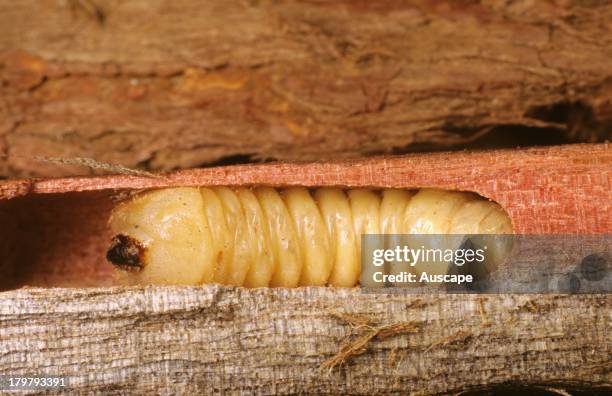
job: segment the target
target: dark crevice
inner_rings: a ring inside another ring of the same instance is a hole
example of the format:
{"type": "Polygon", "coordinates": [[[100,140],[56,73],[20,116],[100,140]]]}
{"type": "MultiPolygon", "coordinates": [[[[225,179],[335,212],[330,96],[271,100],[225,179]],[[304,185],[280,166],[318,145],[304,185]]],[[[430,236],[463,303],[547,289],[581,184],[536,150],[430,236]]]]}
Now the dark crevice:
{"type": "Polygon", "coordinates": [[[236,154],[222,157],[214,161],[208,162],[200,165],[201,167],[220,166],[230,165],[245,164],[254,162],[254,154],[236,154]]]}
{"type": "MultiPolygon", "coordinates": [[[[453,145],[442,147],[438,144],[434,144],[426,142],[408,145],[408,146],[393,148],[392,153],[399,154],[428,151],[440,151],[469,149],[473,150],[511,148],[535,146],[546,146],[576,143],[568,138],[566,131],[562,128],[546,127],[532,127],[521,125],[498,125],[490,128],[488,132],[477,138],[467,144],[453,145]]],[[[444,128],[445,132],[452,132],[462,136],[469,136],[478,133],[482,128],[476,129],[467,127],[448,126],[444,128]]]]}
{"type": "Polygon", "coordinates": [[[263,158],[258,157],[256,153],[246,153],[244,154],[236,154],[232,155],[224,156],[216,160],[200,164],[199,167],[204,167],[223,166],[244,164],[255,163],[265,163],[277,161],[273,158],[263,158]]]}
{"type": "Polygon", "coordinates": [[[492,149],[558,145],[580,143],[594,143],[612,140],[612,119],[598,119],[590,105],[583,101],[564,101],[552,104],[532,107],[525,112],[525,117],[550,124],[550,126],[529,126],[517,124],[510,124],[491,126],[462,126],[455,123],[450,123],[442,127],[444,132],[456,134],[463,140],[467,137],[481,135],[466,144],[451,145],[444,147],[437,142],[426,142],[413,144],[403,147],[394,148],[392,152],[398,154],[427,151],[438,151],[472,149],[492,149]],[[487,133],[480,133],[486,129],[487,133]]]}
{"type": "Polygon", "coordinates": [[[583,101],[565,101],[547,105],[530,107],[525,114],[525,117],[556,124],[565,125],[565,131],[568,141],[573,143],[584,142],[591,142],[589,143],[601,142],[612,138],[612,119],[604,120],[597,119],[592,107],[583,101]]]}
{"type": "Polygon", "coordinates": [[[567,124],[570,118],[570,113],[575,112],[592,113],[592,109],[581,101],[572,103],[568,102],[561,102],[549,105],[531,107],[525,114],[526,117],[548,122],[563,124],[567,124]]]}

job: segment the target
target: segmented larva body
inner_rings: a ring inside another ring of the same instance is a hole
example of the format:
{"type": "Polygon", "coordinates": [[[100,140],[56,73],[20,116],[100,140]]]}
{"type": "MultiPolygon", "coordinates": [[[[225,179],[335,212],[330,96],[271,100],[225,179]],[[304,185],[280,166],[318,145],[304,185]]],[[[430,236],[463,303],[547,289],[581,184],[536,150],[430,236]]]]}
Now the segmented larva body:
{"type": "Polygon", "coordinates": [[[498,205],[474,194],[430,189],[416,191],[322,188],[311,190],[301,187],[277,189],[268,187],[245,188],[212,187],[208,188],[170,188],[150,191],[119,205],[112,213],[109,224],[116,235],[106,257],[116,265],[124,282],[130,284],[194,284],[215,283],[251,287],[285,287],[330,285],[349,287],[358,285],[360,277],[361,234],[503,234],[512,232],[511,220],[498,205]]]}

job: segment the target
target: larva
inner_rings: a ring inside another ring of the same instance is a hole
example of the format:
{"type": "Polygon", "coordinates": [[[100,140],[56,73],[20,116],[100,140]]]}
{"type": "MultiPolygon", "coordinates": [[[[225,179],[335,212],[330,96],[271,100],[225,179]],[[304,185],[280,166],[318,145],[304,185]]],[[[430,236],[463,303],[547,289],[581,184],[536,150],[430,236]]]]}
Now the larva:
{"type": "MultiPolygon", "coordinates": [[[[117,206],[112,213],[109,224],[115,235],[106,256],[115,265],[123,282],[129,284],[193,284],[214,283],[251,287],[343,286],[350,287],[358,285],[360,277],[361,234],[414,234],[413,243],[418,244],[417,234],[512,234],[511,221],[499,205],[474,194],[423,188],[419,191],[321,188],[312,191],[302,187],[278,189],[268,187],[246,188],[211,187],[207,188],[167,188],[147,192],[117,206]]],[[[427,267],[428,272],[447,273],[447,265],[427,267]]]]}

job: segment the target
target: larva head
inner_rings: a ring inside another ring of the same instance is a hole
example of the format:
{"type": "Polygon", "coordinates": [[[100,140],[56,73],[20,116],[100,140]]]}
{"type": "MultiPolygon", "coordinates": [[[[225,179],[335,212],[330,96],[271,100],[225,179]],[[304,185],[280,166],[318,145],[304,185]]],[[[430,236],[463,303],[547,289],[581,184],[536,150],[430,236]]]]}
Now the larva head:
{"type": "Polygon", "coordinates": [[[114,264],[121,282],[129,284],[197,284],[208,281],[211,274],[211,262],[210,233],[203,211],[202,196],[196,188],[174,188],[148,192],[118,206],[113,212],[109,221],[109,226],[115,234],[107,252],[107,259],[114,264]]]}
{"type": "Polygon", "coordinates": [[[127,235],[119,234],[113,237],[106,255],[107,260],[122,270],[131,271],[141,271],[145,264],[145,258],[144,256],[146,248],[140,241],[127,235]]]}

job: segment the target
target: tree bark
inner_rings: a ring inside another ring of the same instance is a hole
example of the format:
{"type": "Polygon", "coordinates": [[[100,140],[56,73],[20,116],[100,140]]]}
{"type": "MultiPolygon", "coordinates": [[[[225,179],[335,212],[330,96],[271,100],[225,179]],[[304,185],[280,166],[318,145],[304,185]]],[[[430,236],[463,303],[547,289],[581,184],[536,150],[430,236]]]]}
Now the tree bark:
{"type": "Polygon", "coordinates": [[[88,169],[37,162],[34,156],[83,157],[145,169],[164,170],[210,164],[278,159],[306,160],[457,147],[476,141],[488,133],[496,136],[495,144],[556,143],[567,140],[593,141],[609,138],[612,120],[612,3],[597,1],[485,1],[481,2],[395,1],[315,1],[171,0],[70,0],[63,2],[47,0],[0,1],[0,176],[44,176],[87,173],[88,169]]]}
{"type": "Polygon", "coordinates": [[[612,385],[610,314],[611,295],[565,295],[412,295],[368,294],[355,289],[315,288],[281,289],[250,289],[204,286],[193,287],[82,289],[28,289],[4,293],[0,301],[1,333],[0,374],[21,375],[39,373],[68,376],[71,390],[81,393],[98,392],[145,394],[188,394],[207,393],[250,394],[440,394],[490,388],[495,385],[509,383],[544,387],[610,390],[612,385]],[[374,327],[410,323],[409,331],[387,331],[369,340],[360,352],[330,369],[320,366],[340,351],[344,344],[364,334],[353,322],[368,319],[374,327]]]}

